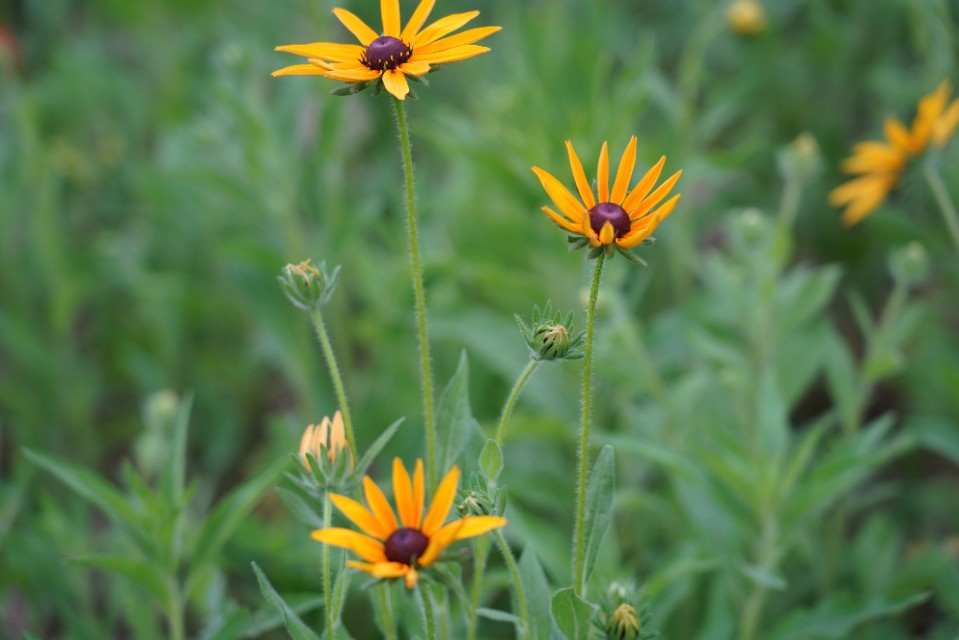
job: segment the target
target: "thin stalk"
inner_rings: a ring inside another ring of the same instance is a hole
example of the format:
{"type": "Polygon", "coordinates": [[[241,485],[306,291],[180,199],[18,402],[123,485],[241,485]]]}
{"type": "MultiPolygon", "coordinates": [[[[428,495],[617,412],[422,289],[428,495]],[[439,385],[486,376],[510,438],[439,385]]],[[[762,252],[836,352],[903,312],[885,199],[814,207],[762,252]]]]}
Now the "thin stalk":
{"type": "Polygon", "coordinates": [[[489,539],[485,536],[481,536],[476,539],[474,550],[473,569],[473,574],[470,589],[470,602],[471,606],[468,616],[469,623],[467,633],[467,640],[475,640],[477,631],[477,624],[478,618],[477,611],[481,594],[482,586],[489,550],[489,539]]]}
{"type": "Polygon", "coordinates": [[[504,439],[506,426],[508,423],[514,406],[524,386],[541,361],[531,357],[526,366],[515,383],[503,407],[500,418],[495,438],[496,444],[501,447],[504,439]]]}
{"type": "Polygon", "coordinates": [[[938,154],[932,153],[924,165],[924,175],[933,193],[957,250],[959,250],[959,214],[938,171],[938,154]]]}
{"type": "Polygon", "coordinates": [[[169,601],[167,614],[170,637],[171,640],[185,640],[186,637],[185,632],[183,596],[179,586],[176,582],[176,578],[171,576],[171,596],[169,601]]]}
{"type": "Polygon", "coordinates": [[[605,260],[605,253],[600,253],[595,262],[590,289],[586,317],[581,415],[581,421],[578,450],[577,473],[576,506],[574,530],[573,561],[573,588],[577,595],[585,596],[585,529],[584,525],[586,505],[586,492],[588,476],[589,448],[589,436],[592,400],[592,367],[595,314],[601,276],[605,260]]]}
{"type": "Polygon", "coordinates": [[[436,629],[436,624],[434,608],[432,596],[430,592],[430,587],[422,584],[417,590],[421,602],[426,628],[426,634],[427,640],[437,640],[436,629]]]}
{"type": "Polygon", "coordinates": [[[508,568],[511,577],[513,590],[516,597],[518,612],[521,624],[519,625],[517,637],[522,638],[529,637],[530,631],[530,622],[528,606],[524,588],[516,561],[505,538],[499,530],[494,530],[492,533],[495,541],[508,568]]]}
{"type": "Polygon", "coordinates": [[[436,437],[434,417],[433,385],[432,378],[424,283],[418,236],[411,143],[404,103],[394,98],[393,103],[400,140],[400,145],[404,168],[409,248],[418,334],[426,446],[426,466],[428,486],[434,486],[435,481],[436,449],[436,437]]]}
{"type": "MultiPolygon", "coordinates": [[[[327,640],[333,640],[334,634],[335,621],[331,604],[332,598],[332,581],[330,555],[330,545],[323,544],[322,549],[322,584],[324,603],[324,613],[326,621],[324,636],[327,640]]],[[[324,500],[323,521],[323,529],[330,529],[332,517],[332,504],[329,496],[325,496],[324,500]]]]}
{"type": "Polygon", "coordinates": [[[340,371],[338,367],[332,345],[319,308],[314,308],[311,314],[311,319],[330,373],[339,406],[343,419],[346,440],[352,452],[356,455],[356,449],[350,411],[347,398],[340,371]]]}
{"type": "Polygon", "coordinates": [[[389,594],[389,583],[385,581],[376,590],[383,620],[385,640],[397,640],[396,627],[393,617],[392,609],[389,594]]]}

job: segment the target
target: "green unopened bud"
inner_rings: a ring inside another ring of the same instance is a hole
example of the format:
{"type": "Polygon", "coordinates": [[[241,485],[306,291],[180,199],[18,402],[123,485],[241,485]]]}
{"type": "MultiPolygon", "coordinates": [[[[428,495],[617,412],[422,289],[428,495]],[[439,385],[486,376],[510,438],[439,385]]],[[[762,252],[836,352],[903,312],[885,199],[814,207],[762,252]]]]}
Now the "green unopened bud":
{"type": "Polygon", "coordinates": [[[820,151],[817,139],[811,133],[803,132],[796,137],[793,141],[779,151],[777,156],[779,171],[784,180],[795,180],[801,183],[805,183],[816,176],[820,166],[820,151]]]}
{"type": "Polygon", "coordinates": [[[889,258],[889,269],[894,280],[910,286],[920,283],[927,275],[929,266],[927,253],[923,245],[917,242],[910,243],[894,251],[889,258]]]}
{"type": "Polygon", "coordinates": [[[488,479],[474,472],[470,477],[469,486],[458,491],[457,510],[461,516],[502,516],[506,509],[507,496],[504,487],[498,487],[488,479]]]}
{"type": "Polygon", "coordinates": [[[303,310],[312,310],[327,303],[335,290],[341,266],[336,266],[331,273],[327,271],[325,262],[321,262],[318,269],[310,264],[309,258],[297,264],[288,264],[284,267],[281,275],[277,278],[284,293],[291,303],[303,310]]]}
{"type": "Polygon", "coordinates": [[[648,640],[658,635],[648,629],[650,614],[647,607],[641,603],[642,598],[635,585],[631,582],[614,582],[610,584],[604,597],[601,602],[600,613],[597,617],[596,623],[608,640],[648,640]]]}
{"type": "Polygon", "coordinates": [[[612,612],[607,622],[606,629],[606,635],[609,640],[635,640],[640,637],[642,631],[640,619],[635,608],[631,605],[623,603],[612,612]]]}
{"type": "Polygon", "coordinates": [[[519,316],[514,316],[534,359],[541,360],[577,359],[583,357],[582,347],[584,340],[584,333],[574,334],[572,328],[573,313],[571,311],[564,319],[560,312],[553,310],[551,302],[547,302],[543,310],[535,305],[529,323],[519,316]]]}
{"type": "Polygon", "coordinates": [[[768,226],[767,221],[764,215],[759,209],[753,208],[746,208],[739,213],[733,220],[734,230],[745,245],[753,245],[760,241],[767,233],[768,226]]]}

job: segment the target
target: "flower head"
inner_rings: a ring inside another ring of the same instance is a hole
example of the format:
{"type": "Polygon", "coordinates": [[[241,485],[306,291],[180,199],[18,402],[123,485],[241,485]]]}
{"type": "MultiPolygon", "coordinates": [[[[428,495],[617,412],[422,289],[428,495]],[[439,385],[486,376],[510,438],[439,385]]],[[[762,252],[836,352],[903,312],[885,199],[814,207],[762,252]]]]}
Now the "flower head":
{"type": "Polygon", "coordinates": [[[380,579],[403,578],[407,587],[414,588],[418,578],[418,568],[426,567],[436,561],[442,551],[454,541],[473,537],[505,525],[506,519],[495,516],[469,516],[444,524],[453,504],[460,473],[455,465],[444,477],[436,491],[429,509],[425,509],[423,460],[417,461],[412,481],[400,458],[394,458],[392,471],[396,513],[392,509],[384,494],[369,477],[362,478],[366,507],[351,498],[333,493],[329,494],[333,503],[362,533],[346,528],[329,528],[313,531],[312,538],[320,542],[351,550],[364,561],[348,561],[346,566],[366,572],[380,579]]]}
{"type": "Polygon", "coordinates": [[[322,462],[324,450],[330,463],[334,463],[345,448],[352,462],[352,454],[346,441],[344,425],[341,412],[337,409],[332,420],[325,416],[319,425],[309,424],[305,430],[301,439],[299,450],[299,455],[305,467],[309,470],[308,453],[318,462],[322,462]]]}
{"type": "Polygon", "coordinates": [[[470,58],[490,50],[474,43],[499,30],[497,26],[471,29],[450,37],[445,37],[479,15],[479,10],[447,16],[423,28],[436,0],[421,0],[406,26],[401,29],[399,0],[381,0],[382,33],[378,34],[353,13],[337,7],[332,11],[340,21],[362,44],[358,45],[319,42],[310,44],[280,46],[275,49],[306,57],[309,63],[289,66],[274,72],[273,76],[286,75],[318,75],[349,83],[362,83],[363,87],[374,81],[382,81],[383,87],[399,100],[404,100],[410,90],[406,76],[415,78],[430,73],[432,66],[470,58]]]}
{"type": "Polygon", "coordinates": [[[884,124],[885,141],[865,141],[853,146],[853,155],[845,160],[842,165],[843,171],[856,177],[831,191],[828,200],[833,206],[845,207],[842,216],[843,222],[848,226],[854,225],[879,208],[896,185],[911,159],[926,152],[930,146],[940,149],[947,144],[959,124],[959,97],[948,104],[951,88],[948,81],[942,81],[936,89],[921,99],[911,129],[907,129],[901,122],[889,117],[884,124]]]}
{"type": "Polygon", "coordinates": [[[676,194],[659,207],[654,209],[669,193],[683,172],[677,171],[657,188],[653,188],[661,173],[666,160],[665,155],[643,177],[632,190],[628,190],[636,160],[636,137],[632,136],[622,157],[611,190],[609,183],[608,144],[604,142],[600,154],[597,172],[597,189],[595,195],[587,180],[582,165],[570,142],[566,143],[572,173],[580,198],[576,198],[559,180],[537,166],[532,168],[560,213],[545,205],[541,210],[560,227],[582,238],[576,242],[578,248],[588,243],[592,247],[611,251],[614,247],[624,252],[647,240],[659,223],[673,211],[681,195],[676,194]]]}

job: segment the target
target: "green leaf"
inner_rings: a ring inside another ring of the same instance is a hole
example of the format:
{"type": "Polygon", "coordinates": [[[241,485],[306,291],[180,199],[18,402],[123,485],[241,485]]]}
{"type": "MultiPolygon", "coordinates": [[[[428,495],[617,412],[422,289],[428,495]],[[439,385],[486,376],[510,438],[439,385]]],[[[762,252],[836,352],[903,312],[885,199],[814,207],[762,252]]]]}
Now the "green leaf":
{"type": "Polygon", "coordinates": [[[334,584],[333,592],[331,602],[333,618],[339,623],[342,613],[343,606],[345,602],[345,598],[354,572],[351,570],[341,570],[334,584]]]}
{"type": "Polygon", "coordinates": [[[441,469],[448,469],[455,463],[477,428],[471,411],[468,390],[468,360],[463,350],[456,370],[450,380],[439,402],[436,421],[438,432],[448,434],[443,452],[441,469]]]}
{"type": "Polygon", "coordinates": [[[895,600],[874,597],[867,600],[862,600],[846,594],[834,594],[824,600],[813,610],[797,610],[792,612],[765,637],[771,640],[811,640],[838,639],[864,636],[854,633],[855,629],[866,622],[898,614],[927,600],[930,594],[926,593],[919,593],[895,600]]]}
{"type": "Polygon", "coordinates": [[[542,567],[531,547],[527,545],[523,552],[518,564],[522,584],[525,591],[530,622],[529,636],[531,640],[548,640],[550,635],[551,623],[549,612],[549,589],[546,577],[542,567]]]}
{"type": "Polygon", "coordinates": [[[787,409],[782,400],[775,376],[768,372],[759,380],[759,391],[757,401],[756,414],[764,452],[769,458],[777,458],[784,452],[789,432],[788,417],[787,409]]]}
{"type": "Polygon", "coordinates": [[[323,522],[322,518],[307,502],[300,494],[280,486],[274,488],[278,495],[298,520],[310,527],[316,529],[323,528],[323,522]]]}
{"type": "Polygon", "coordinates": [[[503,466],[502,452],[498,444],[492,439],[488,439],[481,452],[479,457],[480,467],[489,482],[495,483],[499,476],[503,466]]]}
{"type": "Polygon", "coordinates": [[[366,449],[364,454],[357,463],[354,474],[358,476],[363,475],[378,454],[379,454],[389,441],[403,422],[405,418],[399,418],[383,431],[379,437],[366,449]]]}
{"type": "Polygon", "coordinates": [[[556,625],[568,640],[586,640],[590,627],[591,620],[596,607],[578,596],[571,586],[555,592],[551,602],[551,612],[556,625]]]}
{"type": "Polygon", "coordinates": [[[169,457],[161,478],[161,484],[167,497],[168,503],[176,507],[182,506],[185,485],[187,444],[192,402],[192,395],[185,397],[179,404],[173,434],[173,440],[169,457]]]}
{"type": "Polygon", "coordinates": [[[918,446],[952,461],[955,465],[959,466],[959,424],[941,418],[927,417],[917,417],[908,420],[904,426],[904,432],[913,438],[918,446]]]}
{"type": "Polygon", "coordinates": [[[602,541],[612,517],[613,507],[613,496],[615,488],[615,465],[614,452],[612,446],[606,445],[601,451],[593,467],[587,487],[585,520],[584,525],[586,535],[585,540],[585,576],[588,580],[602,541]]]}
{"type": "Polygon", "coordinates": [[[488,619],[513,625],[517,625],[521,624],[520,619],[515,615],[511,613],[495,609],[480,607],[476,609],[477,615],[488,619]]]}
{"type": "Polygon", "coordinates": [[[71,564],[100,568],[125,577],[142,587],[154,597],[161,608],[168,607],[171,595],[169,579],[165,572],[146,559],[126,556],[112,555],[88,555],[70,559],[71,564]]]}
{"type": "Polygon", "coordinates": [[[254,561],[252,567],[263,595],[279,612],[290,636],[295,640],[319,640],[318,636],[310,630],[297,614],[276,591],[254,561]]]}
{"type": "Polygon", "coordinates": [[[144,530],[138,515],[124,495],[98,475],[83,468],[53,457],[27,449],[24,449],[26,457],[56,477],[73,491],[99,508],[113,520],[124,527],[145,554],[149,556],[154,555],[156,548],[148,532],[144,530]]]}
{"type": "Polygon", "coordinates": [[[201,573],[201,569],[213,561],[223,545],[230,539],[264,493],[289,466],[289,459],[284,457],[277,460],[259,474],[233,490],[221,500],[204,523],[192,553],[192,561],[189,566],[190,571],[186,591],[188,595],[192,590],[195,578],[201,573]]]}

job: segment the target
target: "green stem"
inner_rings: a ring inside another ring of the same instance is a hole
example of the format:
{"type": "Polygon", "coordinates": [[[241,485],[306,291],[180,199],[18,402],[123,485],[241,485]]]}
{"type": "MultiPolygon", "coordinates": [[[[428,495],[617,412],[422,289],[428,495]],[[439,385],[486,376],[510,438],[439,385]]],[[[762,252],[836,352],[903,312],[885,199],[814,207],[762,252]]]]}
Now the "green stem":
{"type": "Polygon", "coordinates": [[[389,582],[383,581],[378,589],[376,589],[380,607],[385,636],[385,640],[397,640],[395,624],[393,617],[389,591],[389,582]]]}
{"type": "Polygon", "coordinates": [[[517,637],[521,638],[529,637],[530,631],[530,623],[529,612],[524,588],[516,561],[505,538],[499,530],[494,530],[492,533],[510,573],[511,577],[513,590],[516,597],[519,617],[521,622],[518,626],[517,632],[517,637]]]}
{"type": "MultiPolygon", "coordinates": [[[[322,545],[322,584],[324,603],[324,613],[326,621],[324,636],[327,640],[333,640],[335,623],[332,604],[332,581],[330,555],[330,545],[322,545]]],[[[332,503],[328,496],[324,496],[323,524],[323,529],[330,529],[332,517],[332,503]]]]}
{"type": "Polygon", "coordinates": [[[430,587],[427,585],[420,585],[417,590],[422,606],[424,618],[426,626],[426,634],[427,640],[437,640],[436,629],[436,625],[434,607],[432,597],[429,591],[430,587]]]}
{"type": "Polygon", "coordinates": [[[959,214],[938,171],[938,154],[932,152],[924,166],[924,174],[938,204],[955,246],[959,251],[959,214]]]}
{"type": "Polygon", "coordinates": [[[468,613],[469,623],[467,634],[467,640],[475,640],[477,631],[477,610],[479,606],[483,580],[489,551],[489,539],[485,536],[481,536],[476,539],[474,550],[473,569],[473,575],[470,590],[470,598],[471,608],[468,613]]]}
{"type": "Polygon", "coordinates": [[[540,362],[538,359],[531,358],[515,383],[503,407],[496,434],[496,444],[501,447],[504,439],[506,426],[508,423],[514,406],[519,396],[522,389],[540,362]]]}
{"type": "Polygon", "coordinates": [[[340,371],[338,367],[332,345],[319,308],[314,308],[310,315],[328,367],[343,419],[346,439],[351,451],[356,455],[356,449],[350,411],[347,398],[340,371]]]}
{"type": "Polygon", "coordinates": [[[589,435],[591,415],[592,366],[595,314],[600,282],[605,259],[605,253],[600,253],[595,262],[590,289],[586,317],[582,394],[581,421],[578,450],[576,502],[575,513],[573,561],[573,588],[577,595],[584,596],[586,583],[585,566],[585,529],[584,525],[586,505],[586,493],[588,474],[589,448],[589,435]]]}
{"type": "Polygon", "coordinates": [[[171,640],[185,640],[186,636],[185,631],[182,593],[176,581],[175,577],[171,577],[171,595],[167,613],[170,637],[171,640]]]}
{"type": "Polygon", "coordinates": [[[400,138],[405,180],[409,251],[411,264],[418,335],[426,444],[426,465],[428,486],[435,486],[436,436],[434,418],[433,383],[432,379],[424,284],[418,237],[411,143],[404,103],[394,98],[393,103],[400,138]]]}

